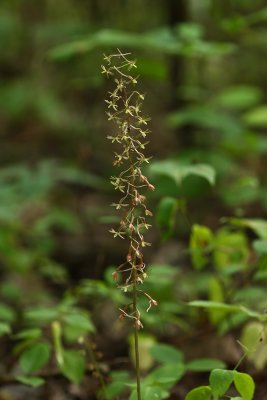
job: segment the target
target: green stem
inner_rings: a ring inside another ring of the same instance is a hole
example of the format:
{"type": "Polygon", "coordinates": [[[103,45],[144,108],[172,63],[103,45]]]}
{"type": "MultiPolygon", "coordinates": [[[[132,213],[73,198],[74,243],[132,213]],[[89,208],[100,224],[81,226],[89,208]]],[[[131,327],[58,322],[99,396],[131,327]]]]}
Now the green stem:
{"type": "MultiPolygon", "coordinates": [[[[134,344],[135,354],[136,374],[137,394],[137,400],[141,400],[141,388],[140,369],[139,348],[139,339],[138,332],[139,328],[137,324],[138,323],[135,323],[134,332],[134,344]]],[[[137,300],[136,276],[136,271],[134,271],[133,292],[133,307],[134,315],[138,317],[137,300]]]]}

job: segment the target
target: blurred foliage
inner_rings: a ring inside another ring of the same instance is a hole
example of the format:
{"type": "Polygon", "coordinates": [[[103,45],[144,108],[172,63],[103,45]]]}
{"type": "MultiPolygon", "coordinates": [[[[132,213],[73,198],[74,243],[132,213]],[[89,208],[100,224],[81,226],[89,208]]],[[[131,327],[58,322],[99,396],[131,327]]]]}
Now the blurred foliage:
{"type": "Polygon", "coordinates": [[[266,47],[267,39],[267,9],[264,0],[182,0],[179,9],[175,1],[158,1],[128,0],[100,1],[2,0],[0,16],[0,128],[1,132],[0,163],[0,302],[1,384],[14,380],[35,387],[41,385],[57,371],[76,384],[91,375],[107,399],[130,395],[135,400],[131,358],[132,351],[131,326],[119,323],[117,308],[127,303],[127,294],[117,289],[112,279],[113,265],[121,262],[125,254],[123,246],[115,245],[107,232],[117,220],[108,205],[115,200],[109,182],[112,155],[105,139],[108,131],[104,110],[105,92],[110,89],[100,73],[102,53],[115,51],[117,47],[134,53],[146,98],[146,113],[152,116],[150,127],[153,133],[148,152],[154,155],[146,171],[157,190],[147,196],[155,215],[155,222],[152,234],[153,250],[147,254],[149,277],[143,289],[157,300],[159,306],[147,313],[147,299],[139,299],[147,334],[141,336],[144,378],[143,399],[186,396],[175,391],[184,381],[184,377],[198,371],[211,371],[210,385],[194,389],[186,398],[194,400],[198,396],[223,395],[226,389],[219,385],[223,377],[228,376],[241,396],[251,398],[255,386],[250,379],[225,368],[238,363],[238,346],[231,344],[229,357],[225,340],[230,337],[240,340],[247,350],[247,370],[263,374],[266,366],[266,335],[267,225],[267,184],[266,171],[267,149],[266,47]],[[115,366],[121,355],[129,361],[127,371],[115,366]],[[213,349],[210,331],[219,344],[213,349]],[[103,358],[99,357],[95,345],[103,349],[103,358]],[[248,393],[241,391],[244,378],[248,393]]]}

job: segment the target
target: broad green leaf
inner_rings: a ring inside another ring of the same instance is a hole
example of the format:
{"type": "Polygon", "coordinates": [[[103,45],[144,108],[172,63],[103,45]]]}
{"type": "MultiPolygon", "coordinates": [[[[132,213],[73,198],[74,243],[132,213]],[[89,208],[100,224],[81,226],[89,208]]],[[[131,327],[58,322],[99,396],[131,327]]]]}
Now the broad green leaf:
{"type": "Polygon", "coordinates": [[[244,326],[242,331],[240,340],[243,345],[248,349],[247,358],[249,360],[253,363],[257,370],[261,370],[265,367],[267,360],[267,345],[265,335],[265,324],[255,321],[250,321],[244,326]]]}
{"type": "Polygon", "coordinates": [[[207,264],[208,260],[208,255],[213,239],[213,235],[211,231],[208,227],[195,224],[193,227],[192,232],[190,238],[190,250],[193,264],[196,269],[201,269],[207,264]]]}
{"type": "Polygon", "coordinates": [[[236,389],[242,397],[245,400],[252,400],[253,398],[254,393],[255,389],[255,384],[252,377],[249,375],[245,373],[241,373],[237,371],[234,371],[234,382],[236,389]]]}
{"type": "Polygon", "coordinates": [[[35,376],[16,376],[16,380],[26,385],[28,385],[34,387],[38,387],[44,384],[45,382],[46,381],[42,378],[35,376]]]}
{"type": "Polygon", "coordinates": [[[250,126],[263,128],[267,127],[267,105],[262,105],[252,110],[251,110],[244,115],[244,122],[246,123],[250,126]]]}
{"type": "Polygon", "coordinates": [[[79,313],[75,314],[70,314],[66,315],[63,317],[63,321],[68,325],[73,326],[78,329],[79,329],[84,332],[94,332],[95,330],[95,328],[90,319],[88,315],[82,314],[77,314],[79,313]]]}
{"type": "Polygon", "coordinates": [[[183,356],[182,352],[173,347],[170,346],[165,344],[159,344],[161,343],[157,344],[154,344],[149,350],[154,359],[159,362],[162,363],[170,364],[179,363],[183,361],[183,356]]]}
{"type": "Polygon", "coordinates": [[[200,386],[198,387],[193,389],[186,395],[185,400],[211,400],[212,398],[212,391],[210,387],[208,386],[200,386]]]}
{"type": "Polygon", "coordinates": [[[231,218],[230,217],[229,222],[235,225],[246,228],[249,228],[255,232],[261,239],[266,240],[267,240],[267,222],[266,220],[258,219],[245,219],[231,218]]]}
{"type": "Polygon", "coordinates": [[[253,242],[253,247],[259,256],[267,254],[267,240],[256,240],[254,241],[253,242]]]}
{"type": "Polygon", "coordinates": [[[190,106],[176,112],[170,114],[168,118],[168,122],[171,127],[177,127],[189,125],[193,125],[199,128],[200,127],[206,130],[218,131],[224,134],[225,137],[230,138],[234,137],[239,139],[242,133],[243,135],[243,129],[239,121],[229,114],[213,108],[209,105],[193,105],[195,106],[190,106]]]}
{"type": "Polygon", "coordinates": [[[28,374],[32,373],[41,368],[48,362],[50,355],[50,345],[47,343],[43,342],[41,343],[33,344],[27,349],[22,353],[19,359],[19,364],[22,370],[27,374],[28,374]]]}
{"type": "Polygon", "coordinates": [[[201,359],[197,359],[187,363],[186,366],[186,370],[195,371],[200,371],[198,372],[205,371],[211,371],[212,369],[219,368],[223,368],[225,367],[225,363],[219,360],[210,358],[203,358],[201,359]]]}
{"type": "Polygon", "coordinates": [[[141,49],[150,51],[160,52],[164,54],[185,54],[189,56],[200,54],[212,55],[217,54],[222,54],[230,52],[234,50],[234,46],[229,43],[218,43],[206,42],[194,35],[190,37],[190,42],[188,35],[188,29],[186,35],[184,29],[179,31],[177,35],[173,35],[173,33],[169,27],[162,27],[156,30],[144,32],[142,34],[110,29],[101,30],[90,36],[83,39],[62,45],[52,50],[49,54],[51,58],[59,60],[67,59],[76,55],[80,55],[91,51],[96,48],[105,46],[112,47],[123,47],[141,49]]]}
{"type": "Polygon", "coordinates": [[[56,309],[42,308],[35,308],[37,309],[32,309],[26,310],[25,314],[25,318],[29,321],[35,323],[39,325],[50,322],[58,317],[58,310],[56,309]]]}
{"type": "Polygon", "coordinates": [[[63,359],[64,361],[60,368],[64,376],[65,376],[71,381],[78,384],[80,383],[84,376],[86,366],[84,357],[79,351],[71,350],[65,350],[63,354],[63,359]]]}
{"type": "Polygon", "coordinates": [[[258,87],[254,86],[249,86],[241,85],[239,86],[234,86],[225,88],[217,97],[215,100],[216,103],[225,108],[233,110],[243,110],[247,108],[255,105],[261,101],[262,97],[262,92],[258,87]]]}
{"type": "Polygon", "coordinates": [[[7,334],[11,333],[11,328],[9,324],[5,322],[0,322],[0,337],[7,334]]]}
{"type": "Polygon", "coordinates": [[[150,164],[150,170],[153,174],[158,175],[164,175],[174,180],[177,185],[180,185],[183,179],[190,175],[194,175],[199,176],[207,180],[211,185],[215,185],[215,171],[213,167],[209,165],[203,164],[198,164],[188,165],[182,164],[178,161],[174,160],[165,160],[161,161],[155,161],[150,164]]]}
{"type": "Polygon", "coordinates": [[[172,236],[174,231],[176,214],[178,209],[178,200],[174,198],[170,197],[165,197],[163,198],[162,198],[157,209],[156,218],[157,224],[158,224],[161,231],[162,239],[167,240],[172,236]]]}
{"type": "Polygon", "coordinates": [[[27,339],[35,339],[39,338],[42,334],[42,330],[37,328],[34,328],[30,329],[26,329],[19,332],[13,336],[16,339],[22,340],[27,339]]]}
{"type": "MultiPolygon", "coordinates": [[[[151,368],[154,363],[154,360],[151,354],[150,350],[155,344],[156,340],[153,336],[148,334],[140,333],[139,336],[139,364],[141,371],[145,371],[151,368]]],[[[130,350],[129,348],[130,354],[130,356],[133,364],[135,364],[135,348],[134,335],[130,335],[128,341],[129,339],[130,350]]]]}
{"type": "Polygon", "coordinates": [[[217,234],[214,241],[214,246],[215,246],[213,254],[214,262],[217,269],[225,273],[227,273],[228,268],[232,265],[239,265],[241,270],[247,267],[249,256],[249,251],[247,239],[243,232],[232,232],[227,229],[221,229],[217,234]]]}
{"type": "Polygon", "coordinates": [[[185,371],[185,366],[181,363],[173,363],[171,364],[167,364],[162,366],[155,369],[144,379],[144,383],[148,385],[156,384],[160,384],[164,386],[165,387],[170,387],[176,382],[181,379],[185,371]]]}
{"type": "MultiPolygon", "coordinates": [[[[165,389],[160,386],[154,385],[143,385],[141,388],[141,396],[142,400],[157,400],[166,399],[169,395],[169,394],[165,389]]],[[[138,400],[137,397],[136,389],[134,389],[131,394],[129,400],[138,400]]]]}
{"type": "Polygon", "coordinates": [[[222,396],[226,393],[230,386],[233,381],[234,377],[233,371],[229,370],[219,369],[215,369],[211,372],[209,380],[212,391],[212,392],[216,399],[217,399],[221,396],[222,396]]]}
{"type": "Polygon", "coordinates": [[[104,390],[101,391],[101,393],[105,399],[110,400],[114,399],[117,395],[118,397],[122,391],[126,388],[127,382],[130,382],[129,375],[130,374],[126,371],[116,371],[111,374],[111,383],[105,386],[104,390]]]}
{"type": "Polygon", "coordinates": [[[9,323],[14,322],[14,321],[16,318],[16,314],[13,308],[5,304],[1,303],[0,306],[0,321],[11,322],[9,323]]]}
{"type": "Polygon", "coordinates": [[[258,318],[258,319],[263,321],[267,320],[267,316],[264,314],[259,313],[249,309],[246,307],[239,305],[234,305],[217,302],[208,301],[204,300],[196,300],[188,303],[189,306],[197,307],[201,307],[209,309],[215,309],[222,310],[230,312],[241,312],[245,314],[250,317],[258,318]]]}
{"type": "Polygon", "coordinates": [[[240,311],[240,307],[239,305],[235,305],[218,302],[213,301],[199,300],[195,300],[188,303],[190,306],[197,307],[201,307],[209,309],[214,309],[223,310],[231,312],[240,311]]]}

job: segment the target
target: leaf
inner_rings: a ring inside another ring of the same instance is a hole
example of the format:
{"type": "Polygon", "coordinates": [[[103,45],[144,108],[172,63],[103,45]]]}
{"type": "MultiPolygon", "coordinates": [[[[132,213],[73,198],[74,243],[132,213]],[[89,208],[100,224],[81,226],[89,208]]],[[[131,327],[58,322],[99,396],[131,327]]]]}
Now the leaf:
{"type": "Polygon", "coordinates": [[[13,308],[5,304],[1,303],[0,306],[0,320],[7,322],[14,322],[14,321],[16,318],[16,314],[13,308]]]}
{"type": "Polygon", "coordinates": [[[190,306],[197,307],[203,307],[209,309],[214,309],[223,310],[231,312],[240,311],[240,307],[239,305],[235,305],[218,302],[213,301],[199,300],[195,300],[188,303],[190,306]]]}
{"type": "Polygon", "coordinates": [[[254,86],[249,86],[241,85],[239,86],[233,86],[225,88],[218,96],[215,100],[216,103],[221,106],[227,108],[231,110],[243,110],[253,106],[260,102],[262,98],[262,92],[258,87],[254,86]]]}
{"type": "MultiPolygon", "coordinates": [[[[166,399],[169,393],[163,388],[159,386],[155,385],[143,385],[141,388],[141,396],[142,400],[157,400],[166,399]]],[[[137,397],[136,389],[134,389],[131,394],[129,400],[138,400],[137,397]]]]}
{"type": "Polygon", "coordinates": [[[34,387],[38,387],[44,384],[45,382],[46,381],[42,378],[35,376],[16,376],[16,380],[26,385],[28,385],[34,387]]]}
{"type": "Polygon", "coordinates": [[[209,105],[197,105],[195,106],[190,106],[185,108],[180,111],[171,113],[169,116],[167,121],[170,127],[177,127],[189,125],[193,125],[197,127],[197,128],[201,127],[202,129],[216,131],[223,133],[225,137],[230,137],[240,138],[241,134],[243,134],[243,130],[240,122],[230,115],[214,108],[209,105]]]}
{"type": "Polygon", "coordinates": [[[200,386],[198,387],[193,389],[186,395],[185,400],[211,400],[212,398],[212,391],[210,387],[208,386],[200,386]]]}
{"type": "MultiPolygon", "coordinates": [[[[190,56],[198,54],[205,54],[209,55],[229,53],[236,47],[229,43],[219,43],[205,42],[195,35],[196,29],[189,39],[189,29],[185,31],[186,23],[176,36],[169,27],[162,27],[156,30],[147,31],[141,34],[128,32],[112,29],[103,29],[83,39],[62,45],[49,52],[49,56],[53,59],[62,60],[78,55],[84,54],[93,50],[96,48],[105,46],[112,47],[123,47],[141,49],[149,51],[153,51],[160,52],[164,54],[185,54],[190,56]]],[[[192,34],[192,26],[190,31],[192,34]]]]}
{"type": "Polygon", "coordinates": [[[243,327],[240,340],[243,345],[248,349],[247,359],[251,361],[259,372],[265,367],[267,360],[267,345],[265,336],[264,332],[265,328],[265,324],[255,321],[249,322],[243,327]]]}
{"type": "MultiPolygon", "coordinates": [[[[154,362],[153,358],[151,355],[150,351],[151,347],[155,344],[156,340],[153,336],[148,334],[140,333],[139,336],[139,366],[142,371],[144,371],[148,370],[153,366],[154,362]]],[[[129,349],[130,357],[132,361],[133,364],[135,364],[135,345],[134,336],[133,334],[129,336],[129,343],[130,347],[129,349]]]]}
{"type": "Polygon", "coordinates": [[[208,227],[195,224],[193,226],[190,238],[190,251],[192,259],[193,264],[196,269],[201,269],[207,264],[208,260],[207,254],[210,249],[209,249],[213,239],[213,235],[211,231],[208,227]]]}
{"type": "Polygon", "coordinates": [[[19,364],[22,370],[27,374],[28,374],[32,373],[41,368],[48,362],[50,354],[50,345],[45,342],[41,342],[43,343],[39,343],[32,345],[26,350],[22,353],[19,359],[19,364]]]}
{"type": "Polygon", "coordinates": [[[158,224],[161,231],[162,237],[163,240],[167,240],[173,235],[175,224],[175,219],[178,208],[178,200],[174,198],[170,197],[165,197],[161,199],[161,200],[158,207],[156,217],[157,224],[158,224]]]}
{"type": "Polygon", "coordinates": [[[60,369],[62,372],[64,376],[65,376],[71,381],[78,384],[80,383],[84,376],[86,367],[85,360],[83,356],[80,352],[73,350],[64,350],[63,355],[63,365],[60,365],[60,369]]]}
{"type": "Polygon", "coordinates": [[[163,175],[168,177],[174,180],[177,185],[180,185],[183,179],[190,175],[194,175],[199,176],[207,180],[211,185],[215,185],[215,171],[213,167],[209,165],[203,164],[198,164],[188,165],[182,164],[175,160],[165,160],[161,161],[155,161],[150,164],[150,170],[152,174],[159,175],[163,175]]]}
{"type": "Polygon", "coordinates": [[[263,128],[267,127],[267,105],[262,105],[258,107],[252,110],[251,110],[244,115],[244,122],[245,122],[250,126],[256,127],[263,128]]]}
{"type": "Polygon", "coordinates": [[[25,339],[36,339],[40,337],[42,333],[41,329],[35,328],[31,329],[26,329],[19,332],[13,336],[15,340],[16,339],[22,340],[25,339]]]}
{"type": "Polygon", "coordinates": [[[9,324],[4,322],[0,322],[0,337],[7,334],[11,333],[11,329],[9,324]]]}
{"type": "Polygon", "coordinates": [[[188,303],[189,306],[197,307],[201,307],[209,309],[215,309],[222,310],[230,312],[241,312],[245,314],[250,317],[258,318],[258,319],[263,321],[267,320],[267,316],[264,314],[259,313],[255,311],[251,310],[246,307],[239,305],[229,304],[217,302],[202,300],[196,300],[188,303]]]}
{"type": "Polygon", "coordinates": [[[241,270],[247,267],[250,252],[249,254],[248,242],[246,236],[241,232],[232,232],[227,229],[221,229],[217,234],[214,241],[214,249],[213,256],[216,269],[226,273],[231,265],[237,265],[241,270]]]}
{"type": "Polygon", "coordinates": [[[254,241],[253,242],[253,247],[255,251],[256,251],[259,256],[267,254],[267,240],[256,240],[254,241]]]}
{"type": "Polygon", "coordinates": [[[231,224],[239,226],[245,228],[249,228],[255,232],[261,239],[266,240],[267,240],[267,222],[266,220],[258,219],[246,219],[230,218],[229,221],[231,224]]]}
{"type": "Polygon", "coordinates": [[[176,382],[181,379],[185,371],[185,366],[181,363],[173,363],[171,364],[167,364],[157,368],[150,373],[144,380],[144,383],[149,385],[154,384],[160,384],[164,386],[162,387],[170,387],[176,382]]]}
{"type": "Polygon", "coordinates": [[[39,325],[50,322],[58,317],[58,310],[56,309],[40,308],[36,308],[34,309],[30,309],[25,311],[25,317],[28,321],[33,322],[39,325]]]}
{"type": "Polygon", "coordinates": [[[161,363],[168,363],[166,364],[178,363],[182,362],[183,358],[183,356],[182,352],[173,347],[170,346],[165,344],[160,344],[160,343],[152,346],[149,351],[155,360],[161,363]]]}
{"type": "Polygon", "coordinates": [[[68,314],[63,317],[63,321],[67,324],[73,326],[78,329],[79,329],[84,332],[94,332],[95,330],[95,328],[90,319],[88,315],[82,314],[68,314]]]}
{"type": "Polygon", "coordinates": [[[244,400],[252,400],[253,398],[254,393],[255,389],[255,384],[253,378],[249,375],[245,373],[241,373],[237,371],[234,371],[234,382],[236,389],[240,394],[244,400]]]}
{"type": "Polygon", "coordinates": [[[210,382],[210,386],[212,390],[213,395],[217,398],[216,399],[225,394],[233,381],[234,377],[233,371],[221,369],[214,369],[211,373],[209,378],[210,382]]]}
{"type": "Polygon", "coordinates": [[[219,360],[210,358],[204,358],[200,359],[197,359],[190,362],[186,364],[186,369],[192,371],[200,371],[198,372],[205,371],[210,371],[216,368],[223,368],[225,367],[225,363],[219,360]]]}
{"type": "Polygon", "coordinates": [[[121,392],[126,388],[127,382],[130,382],[129,375],[130,374],[126,371],[116,371],[111,374],[111,383],[110,383],[104,387],[101,391],[102,397],[106,399],[107,400],[111,400],[120,395],[121,392]]]}

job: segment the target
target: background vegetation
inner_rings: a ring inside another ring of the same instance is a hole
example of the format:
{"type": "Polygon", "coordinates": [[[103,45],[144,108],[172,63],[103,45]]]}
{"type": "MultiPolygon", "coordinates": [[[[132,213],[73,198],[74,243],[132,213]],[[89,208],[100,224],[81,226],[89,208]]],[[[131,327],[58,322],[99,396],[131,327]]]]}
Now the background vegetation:
{"type": "MultiPolygon", "coordinates": [[[[0,398],[93,399],[104,394],[107,399],[128,399],[133,369],[133,343],[131,324],[118,321],[118,307],[125,303],[125,294],[119,291],[112,279],[112,273],[126,253],[126,247],[107,232],[119,221],[116,213],[109,205],[118,198],[109,182],[113,157],[107,137],[112,129],[106,118],[104,100],[111,84],[101,74],[102,56],[119,48],[132,53],[137,62],[141,93],[146,92],[145,113],[152,118],[149,126],[152,132],[148,151],[153,157],[146,172],[156,189],[148,195],[149,208],[155,213],[149,239],[153,244],[146,252],[148,278],[144,288],[158,301],[158,307],[146,313],[147,304],[142,305],[145,330],[140,335],[145,399],[160,398],[183,399],[193,387],[209,384],[209,372],[215,368],[233,369],[246,354],[238,369],[251,375],[256,383],[255,399],[267,399],[266,373],[267,347],[265,334],[267,262],[267,184],[266,171],[267,149],[267,79],[266,75],[267,11],[265,0],[160,0],[153,2],[146,0],[75,0],[2,0],[0,7],[0,120],[1,136],[0,159],[0,398]]],[[[238,392],[245,399],[252,398],[250,393],[238,392]]],[[[238,396],[233,387],[228,396],[238,396]]],[[[213,393],[215,399],[224,392],[213,393]]]]}

